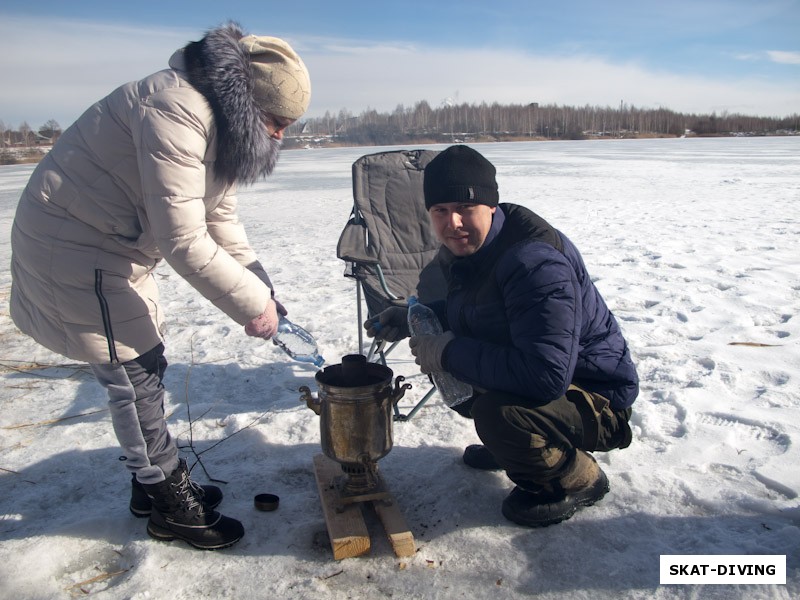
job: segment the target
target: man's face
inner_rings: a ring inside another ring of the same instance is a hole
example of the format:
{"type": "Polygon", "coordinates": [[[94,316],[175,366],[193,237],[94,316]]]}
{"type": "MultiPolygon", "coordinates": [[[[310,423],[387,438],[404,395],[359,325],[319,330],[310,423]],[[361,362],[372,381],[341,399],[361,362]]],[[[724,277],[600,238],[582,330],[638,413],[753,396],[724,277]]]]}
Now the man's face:
{"type": "Polygon", "coordinates": [[[459,202],[434,204],[428,211],[437,237],[455,256],[464,257],[473,254],[482,247],[491,227],[493,215],[497,208],[480,204],[475,204],[459,202]]]}

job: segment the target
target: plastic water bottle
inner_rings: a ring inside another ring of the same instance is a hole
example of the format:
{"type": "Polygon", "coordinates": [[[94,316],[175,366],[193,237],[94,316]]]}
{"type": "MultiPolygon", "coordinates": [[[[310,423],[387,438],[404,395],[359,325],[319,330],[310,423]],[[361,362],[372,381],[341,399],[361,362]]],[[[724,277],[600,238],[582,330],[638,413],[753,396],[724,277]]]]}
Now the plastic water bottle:
{"type": "Polygon", "coordinates": [[[318,352],[318,347],[315,338],[305,329],[289,320],[285,316],[280,316],[277,333],[272,339],[274,343],[293,359],[297,361],[311,363],[316,367],[320,368],[324,362],[323,358],[318,352]]]}
{"type": "MultiPolygon", "coordinates": [[[[417,297],[411,296],[408,299],[408,322],[410,333],[414,335],[437,335],[443,333],[443,329],[435,313],[427,306],[418,302],[417,297]]],[[[473,390],[470,385],[459,380],[449,373],[444,371],[431,373],[431,376],[436,387],[446,405],[451,408],[471,398],[473,390]]]]}

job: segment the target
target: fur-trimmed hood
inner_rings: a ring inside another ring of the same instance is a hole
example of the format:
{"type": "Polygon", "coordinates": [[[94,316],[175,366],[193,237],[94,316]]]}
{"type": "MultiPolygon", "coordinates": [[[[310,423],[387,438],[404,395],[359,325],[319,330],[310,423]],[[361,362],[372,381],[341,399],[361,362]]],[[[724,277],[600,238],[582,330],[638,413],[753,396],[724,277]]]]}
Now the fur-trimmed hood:
{"type": "Polygon", "coordinates": [[[269,137],[253,99],[251,72],[237,26],[220,27],[172,56],[168,67],[137,81],[126,82],[88,108],[64,133],[35,169],[21,197],[12,229],[12,285],[9,304],[11,317],[20,330],[54,352],[89,364],[131,361],[162,342],[164,310],[160,305],[153,270],[162,258],[197,291],[241,326],[263,312],[272,294],[271,282],[250,245],[237,212],[236,183],[254,182],[270,170],[270,146],[280,142],[269,137]]]}
{"type": "Polygon", "coordinates": [[[238,41],[247,34],[236,23],[232,22],[211,30],[199,41],[189,43],[183,50],[189,83],[205,97],[213,112],[217,130],[217,158],[214,170],[217,178],[230,184],[238,183],[251,184],[268,174],[271,169],[270,160],[270,149],[276,142],[269,137],[253,94],[254,87],[253,74],[247,52],[238,41]]]}

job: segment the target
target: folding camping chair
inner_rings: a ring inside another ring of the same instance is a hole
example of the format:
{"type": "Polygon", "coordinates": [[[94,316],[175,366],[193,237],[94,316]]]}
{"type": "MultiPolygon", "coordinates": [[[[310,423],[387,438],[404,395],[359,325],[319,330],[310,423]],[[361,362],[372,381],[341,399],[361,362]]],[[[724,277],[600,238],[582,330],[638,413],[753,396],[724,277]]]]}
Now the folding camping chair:
{"type": "MultiPolygon", "coordinates": [[[[440,246],[430,226],[423,196],[423,168],[439,152],[430,150],[396,150],[364,155],[355,162],[352,167],[354,206],[337,245],[337,257],[346,262],[345,276],[356,279],[357,315],[359,353],[364,354],[362,302],[366,304],[368,319],[392,305],[406,306],[408,296],[414,295],[423,303],[445,298],[446,286],[442,271],[433,260],[440,246]]],[[[398,345],[373,340],[366,355],[368,360],[386,365],[386,356],[398,345]]],[[[395,405],[395,420],[409,420],[437,390],[433,386],[406,416],[402,414],[395,405]]]]}

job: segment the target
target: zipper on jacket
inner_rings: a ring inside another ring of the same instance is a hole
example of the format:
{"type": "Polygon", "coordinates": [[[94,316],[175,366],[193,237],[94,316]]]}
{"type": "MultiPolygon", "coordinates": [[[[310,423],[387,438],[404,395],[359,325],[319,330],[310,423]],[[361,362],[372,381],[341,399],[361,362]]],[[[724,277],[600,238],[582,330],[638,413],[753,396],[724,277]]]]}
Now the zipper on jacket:
{"type": "Polygon", "coordinates": [[[109,311],[108,303],[102,292],[102,284],[103,272],[99,269],[95,269],[95,292],[99,302],[102,317],[105,336],[107,340],[110,359],[111,363],[119,363],[115,346],[109,311]]]}

